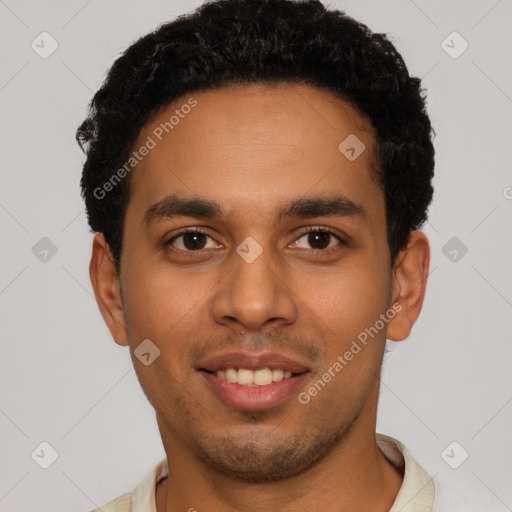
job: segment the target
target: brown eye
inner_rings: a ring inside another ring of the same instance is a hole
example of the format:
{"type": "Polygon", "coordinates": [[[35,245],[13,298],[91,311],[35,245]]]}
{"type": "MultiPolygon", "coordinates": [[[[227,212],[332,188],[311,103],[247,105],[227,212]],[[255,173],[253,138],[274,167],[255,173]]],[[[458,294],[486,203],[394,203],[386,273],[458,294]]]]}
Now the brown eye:
{"type": "Polygon", "coordinates": [[[207,247],[208,239],[212,240],[208,234],[195,230],[180,232],[164,244],[169,245],[179,250],[187,252],[194,252],[209,248],[215,248],[215,243],[211,247],[207,247]]]}
{"type": "Polygon", "coordinates": [[[311,229],[299,238],[296,243],[298,247],[301,247],[299,243],[301,239],[305,238],[307,243],[310,245],[312,250],[317,250],[322,251],[330,248],[337,245],[344,244],[341,238],[332,232],[327,230],[321,229],[311,229]],[[338,241],[338,244],[335,242],[338,241]]]}

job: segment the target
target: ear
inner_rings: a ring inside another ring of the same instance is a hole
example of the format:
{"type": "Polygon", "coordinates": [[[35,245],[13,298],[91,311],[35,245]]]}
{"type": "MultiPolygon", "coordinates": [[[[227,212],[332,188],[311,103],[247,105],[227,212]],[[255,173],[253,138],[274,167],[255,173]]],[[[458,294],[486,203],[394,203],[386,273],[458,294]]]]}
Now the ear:
{"type": "Polygon", "coordinates": [[[89,269],[90,277],[97,303],[104,320],[108,327],[112,336],[117,344],[124,346],[128,345],[126,337],[123,306],[121,296],[120,283],[115,269],[114,260],[109,246],[104,237],[103,233],[97,233],[94,238],[93,243],[92,254],[89,269]]]}
{"type": "Polygon", "coordinates": [[[398,312],[389,323],[386,337],[393,341],[400,341],[406,339],[409,335],[413,326],[419,315],[422,307],[425,294],[430,262],[430,247],[426,235],[420,231],[414,231],[409,235],[407,246],[399,253],[393,270],[392,299],[393,304],[397,303],[401,308],[395,307],[398,312]]]}

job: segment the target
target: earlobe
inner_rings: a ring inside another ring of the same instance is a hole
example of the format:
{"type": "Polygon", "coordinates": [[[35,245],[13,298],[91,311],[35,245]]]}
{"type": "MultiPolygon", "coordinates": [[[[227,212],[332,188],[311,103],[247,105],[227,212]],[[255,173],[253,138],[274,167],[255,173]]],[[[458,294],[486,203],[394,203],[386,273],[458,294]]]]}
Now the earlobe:
{"type": "Polygon", "coordinates": [[[401,341],[407,338],[421,311],[426,290],[430,260],[430,248],[426,235],[420,231],[413,231],[409,236],[407,246],[399,253],[393,272],[392,294],[393,302],[399,304],[400,308],[395,316],[389,323],[387,333],[387,338],[393,341],[401,341]]]}
{"type": "Polygon", "coordinates": [[[127,345],[124,321],[124,314],[119,279],[117,275],[112,254],[109,246],[104,237],[103,233],[97,233],[94,238],[91,259],[89,269],[90,277],[98,306],[103,317],[116,343],[123,346],[127,345]]]}

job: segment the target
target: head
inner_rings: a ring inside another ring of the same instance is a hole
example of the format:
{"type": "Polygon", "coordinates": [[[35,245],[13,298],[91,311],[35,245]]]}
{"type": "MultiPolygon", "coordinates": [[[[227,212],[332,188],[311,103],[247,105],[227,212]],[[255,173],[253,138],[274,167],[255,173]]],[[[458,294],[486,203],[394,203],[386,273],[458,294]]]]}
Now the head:
{"type": "Polygon", "coordinates": [[[419,79],[409,76],[405,63],[385,35],[372,33],[366,26],[338,11],[328,11],[319,1],[261,0],[218,0],[163,26],[133,43],[112,66],[76,136],[87,155],[81,184],[94,241],[90,273],[99,308],[117,344],[129,346],[140,383],[155,410],[164,442],[182,445],[219,472],[253,481],[282,478],[304,471],[325,457],[345,435],[374,429],[378,394],[378,378],[386,339],[405,340],[421,309],[429,266],[428,242],[420,230],[431,200],[434,154],[429,123],[419,79]],[[246,409],[221,401],[204,375],[212,358],[239,351],[252,354],[279,353],[306,369],[294,396],[272,407],[246,409]],[[136,348],[147,338],[160,355],[147,366],[137,357],[136,348]],[[331,379],[308,400],[298,398],[330,370],[331,379]],[[333,366],[348,350],[354,354],[338,372],[333,366]]]}

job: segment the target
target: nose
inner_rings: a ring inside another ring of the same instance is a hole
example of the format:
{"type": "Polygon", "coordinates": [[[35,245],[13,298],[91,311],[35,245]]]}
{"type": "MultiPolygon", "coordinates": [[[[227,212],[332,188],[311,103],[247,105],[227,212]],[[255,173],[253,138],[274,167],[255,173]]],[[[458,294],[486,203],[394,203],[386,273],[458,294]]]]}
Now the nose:
{"type": "Polygon", "coordinates": [[[231,270],[221,282],[212,300],[211,307],[213,318],[218,324],[228,326],[234,330],[257,331],[270,327],[274,328],[294,323],[297,316],[296,302],[284,266],[272,261],[270,250],[264,250],[258,258],[250,262],[246,261],[236,253],[232,254],[231,270]]]}

